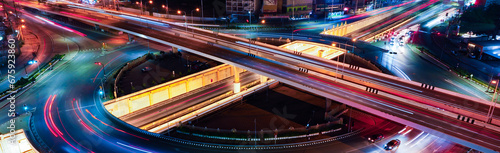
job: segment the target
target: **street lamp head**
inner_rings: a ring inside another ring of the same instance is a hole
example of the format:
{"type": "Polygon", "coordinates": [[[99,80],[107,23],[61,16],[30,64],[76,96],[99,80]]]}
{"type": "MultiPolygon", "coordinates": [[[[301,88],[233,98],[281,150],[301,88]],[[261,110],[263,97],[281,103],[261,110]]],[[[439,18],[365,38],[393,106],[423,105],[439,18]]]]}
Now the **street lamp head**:
{"type": "Polygon", "coordinates": [[[333,43],[332,42],[331,46],[334,47],[337,45],[333,43]]]}
{"type": "Polygon", "coordinates": [[[136,2],[136,4],[139,4],[139,2],[136,2]]]}
{"type": "Polygon", "coordinates": [[[21,25],[22,28],[25,28],[25,25],[21,25]]]}
{"type": "Polygon", "coordinates": [[[357,41],[356,40],[356,38],[352,39],[353,42],[357,41]]]}
{"type": "Polygon", "coordinates": [[[496,84],[498,82],[496,80],[492,80],[491,82],[492,84],[496,84]]]}
{"type": "Polygon", "coordinates": [[[165,8],[165,5],[162,5],[162,8],[165,8]]]}
{"type": "Polygon", "coordinates": [[[181,11],[179,10],[178,9],[177,14],[181,14],[181,11]]]}
{"type": "Polygon", "coordinates": [[[199,8],[196,8],[197,13],[199,10],[199,8]]]}
{"type": "Polygon", "coordinates": [[[151,4],[153,4],[153,1],[151,0],[148,2],[151,4]]]}
{"type": "Polygon", "coordinates": [[[262,24],[266,24],[264,23],[267,21],[263,20],[261,22],[262,24]]]}
{"type": "Polygon", "coordinates": [[[25,22],[25,20],[23,19],[21,19],[21,22],[25,22]]]}

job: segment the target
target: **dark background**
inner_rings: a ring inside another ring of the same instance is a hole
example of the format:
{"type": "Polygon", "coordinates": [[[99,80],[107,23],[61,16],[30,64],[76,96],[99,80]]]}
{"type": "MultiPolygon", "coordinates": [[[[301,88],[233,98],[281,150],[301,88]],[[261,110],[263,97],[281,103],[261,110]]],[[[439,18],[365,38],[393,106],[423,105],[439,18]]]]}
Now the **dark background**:
{"type": "MultiPolygon", "coordinates": [[[[197,9],[195,8],[200,8],[200,12],[193,11],[193,15],[196,16],[201,16],[201,0],[168,0],[169,12],[171,14],[176,14],[178,10],[185,11],[189,17],[190,15],[192,10],[197,9]]],[[[221,17],[225,16],[225,0],[203,0],[204,13],[204,17],[214,17],[214,13],[216,17],[221,17]]],[[[156,12],[165,13],[165,9],[161,6],[166,4],[166,0],[153,0],[153,10],[151,11],[156,12]]],[[[149,0],[142,0],[145,7],[147,3],[148,10],[151,10],[151,5],[149,4],[149,0]]],[[[136,1],[140,3],[140,0],[131,0],[132,5],[135,5],[136,1]]]]}

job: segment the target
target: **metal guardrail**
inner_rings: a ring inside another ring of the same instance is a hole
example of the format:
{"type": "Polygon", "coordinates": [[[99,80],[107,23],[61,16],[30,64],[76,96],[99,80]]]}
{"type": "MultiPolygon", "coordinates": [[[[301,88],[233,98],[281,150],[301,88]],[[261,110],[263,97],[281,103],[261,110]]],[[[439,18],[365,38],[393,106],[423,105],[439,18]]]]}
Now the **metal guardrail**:
{"type": "MultiPolygon", "coordinates": [[[[158,103],[143,108],[132,112],[127,114],[120,117],[119,118],[124,120],[141,113],[146,112],[152,109],[154,109],[158,106],[162,106],[186,97],[192,95],[193,93],[197,93],[199,92],[207,89],[227,82],[224,82],[228,79],[231,79],[235,77],[233,76],[231,77],[229,77],[216,82],[199,88],[174,97],[158,103]]],[[[239,75],[243,75],[247,73],[244,73],[249,71],[247,71],[243,72],[239,75]]]]}
{"type": "MultiPolygon", "coordinates": [[[[185,132],[181,131],[175,131],[182,134],[191,135],[204,138],[215,139],[225,140],[244,141],[260,141],[263,139],[259,138],[237,138],[218,136],[204,135],[202,134],[185,132]]],[[[314,136],[319,136],[317,135],[325,134],[333,132],[339,131],[342,129],[340,128],[335,128],[337,129],[332,129],[327,131],[323,131],[309,134],[306,134],[294,136],[290,136],[271,138],[263,138],[264,141],[286,140],[292,139],[303,138],[314,136]]],[[[249,132],[252,133],[254,132],[249,132]]]]}
{"type": "Polygon", "coordinates": [[[100,103],[100,109],[104,110],[104,114],[110,118],[112,122],[122,125],[133,131],[155,138],[167,141],[174,142],[182,144],[186,144],[194,146],[211,148],[222,149],[245,150],[264,150],[279,149],[292,148],[301,147],[319,144],[325,143],[338,140],[358,134],[365,129],[364,128],[356,130],[356,131],[349,133],[329,138],[299,143],[286,144],[272,145],[246,145],[248,146],[234,145],[222,144],[208,143],[193,141],[186,140],[163,135],[162,134],[154,133],[135,127],[119,119],[107,111],[102,103],[100,103]]]}

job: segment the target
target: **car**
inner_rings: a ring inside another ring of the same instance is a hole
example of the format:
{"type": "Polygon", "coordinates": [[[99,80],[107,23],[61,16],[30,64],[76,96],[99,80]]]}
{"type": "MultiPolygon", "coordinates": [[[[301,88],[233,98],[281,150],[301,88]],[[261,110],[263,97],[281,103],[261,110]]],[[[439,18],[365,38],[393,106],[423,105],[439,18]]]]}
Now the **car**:
{"type": "Polygon", "coordinates": [[[399,147],[399,146],[401,143],[402,142],[398,139],[394,139],[390,141],[384,146],[385,151],[386,150],[391,150],[395,148],[399,147]]]}
{"type": "Polygon", "coordinates": [[[140,70],[143,72],[147,72],[152,70],[152,68],[150,67],[144,67],[144,68],[140,70]]]}
{"type": "Polygon", "coordinates": [[[391,37],[390,41],[394,41],[395,39],[395,37],[391,37]]]}
{"type": "Polygon", "coordinates": [[[402,42],[401,40],[399,43],[400,46],[403,46],[404,44],[403,40],[402,42]]]}
{"type": "Polygon", "coordinates": [[[379,133],[380,134],[375,134],[370,136],[369,138],[368,136],[368,141],[372,142],[372,143],[382,140],[384,137],[384,135],[379,133]]]}

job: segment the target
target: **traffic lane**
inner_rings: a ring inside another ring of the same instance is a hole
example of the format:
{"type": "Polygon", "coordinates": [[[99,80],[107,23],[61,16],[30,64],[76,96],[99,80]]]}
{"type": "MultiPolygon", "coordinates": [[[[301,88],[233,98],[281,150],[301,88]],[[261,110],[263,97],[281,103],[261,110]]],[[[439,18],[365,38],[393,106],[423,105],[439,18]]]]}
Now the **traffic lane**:
{"type": "Polygon", "coordinates": [[[375,126],[371,127],[367,129],[365,129],[359,134],[336,141],[308,146],[293,148],[288,148],[277,150],[265,150],[260,152],[275,153],[279,152],[296,153],[301,153],[305,152],[310,153],[315,153],[338,152],[354,152],[360,148],[367,147],[373,143],[368,142],[367,137],[373,134],[383,133],[386,137],[395,134],[405,126],[403,126],[394,122],[389,121],[385,121],[375,126]]]}
{"type": "MultiPolygon", "coordinates": [[[[49,84],[54,85],[55,85],[59,87],[63,87],[65,85],[56,84],[58,85],[51,83],[49,84]]],[[[68,148],[70,147],[66,146],[65,145],[66,149],[63,148],[63,150],[68,151],[67,148],[68,148]]],[[[78,67],[73,70],[80,69],[79,65],[78,67]]],[[[44,93],[38,92],[36,93],[38,94],[42,94],[44,93]]],[[[31,98],[36,98],[33,96],[28,96],[31,98]]],[[[41,133],[50,133],[47,131],[43,132],[41,133]]],[[[70,84],[67,86],[73,86],[75,85],[70,85],[70,84]]],[[[38,118],[37,118],[37,120],[43,120],[38,118]]],[[[52,142],[58,142],[56,141],[49,141],[52,142]]],[[[77,77],[72,77],[75,78],[79,78],[77,77]]],[[[58,77],[58,81],[60,80],[58,77]]],[[[33,100],[31,101],[35,101],[37,100],[33,100]]],[[[38,116],[40,115],[36,115],[34,116],[38,116]]],[[[44,137],[45,139],[45,136],[41,136],[44,137]]],[[[32,90],[30,91],[35,91],[33,90],[32,90]]],[[[25,95],[30,95],[28,94],[27,94],[25,95]]],[[[50,95],[48,94],[47,94],[45,95],[50,95]]],[[[35,124],[40,124],[38,123],[37,123],[35,124]]],[[[81,77],[80,75],[79,77],[81,77]]],[[[41,97],[40,99],[42,99],[41,97]]],[[[68,137],[67,139],[69,139],[68,137]]]]}
{"type": "MultiPolygon", "coordinates": [[[[60,136],[55,141],[45,141],[49,146],[53,146],[59,144],[63,144],[67,141],[69,142],[66,146],[61,146],[60,150],[55,150],[56,152],[60,151],[69,152],[73,152],[70,146],[74,146],[76,151],[79,147],[82,150],[87,150],[83,148],[88,141],[92,145],[86,148],[92,148],[92,146],[97,146],[101,149],[106,150],[112,149],[115,150],[120,147],[115,146],[108,143],[100,143],[100,138],[95,135],[89,134],[90,130],[85,133],[85,129],[82,125],[77,122],[78,117],[74,115],[71,110],[75,110],[69,105],[63,105],[66,104],[73,104],[69,102],[72,98],[77,97],[82,95],[79,94],[88,95],[92,95],[94,85],[87,85],[89,80],[85,79],[75,79],[80,81],[69,80],[66,86],[73,87],[77,87],[80,89],[79,91],[71,90],[65,93],[49,93],[52,94],[56,94],[60,97],[59,100],[65,102],[56,103],[58,106],[55,108],[66,108],[65,111],[56,111],[61,113],[61,119],[64,123],[57,123],[57,118],[54,119],[57,127],[63,132],[63,136],[60,136]],[[51,145],[52,142],[56,144],[51,145]],[[64,141],[63,137],[67,140],[64,141]]],[[[39,132],[42,136],[42,138],[46,138],[55,137],[49,135],[49,130],[44,132],[39,132]],[[47,134],[45,136],[42,134],[47,134]]],[[[117,140],[112,137],[104,139],[111,142],[117,140]]],[[[80,63],[76,63],[72,68],[76,68],[80,67],[80,63]]],[[[129,152],[134,150],[128,150],[124,149],[120,151],[129,152]]],[[[56,117],[56,112],[51,115],[56,117]]],[[[73,77],[74,79],[79,77],[73,77]]]]}
{"type": "MultiPolygon", "coordinates": [[[[57,89],[55,90],[61,91],[65,91],[64,87],[65,88],[77,88],[81,90],[77,91],[75,91],[67,90],[74,94],[76,94],[76,96],[68,96],[61,99],[66,100],[86,94],[85,92],[86,92],[90,91],[90,95],[92,95],[92,86],[96,85],[92,85],[89,87],[88,83],[90,83],[90,79],[93,74],[91,73],[76,74],[70,73],[61,73],[66,75],[71,74],[75,75],[73,76],[67,77],[67,78],[66,84],[60,85],[59,84],[55,85],[55,84],[51,82],[47,82],[47,84],[56,86],[56,88],[64,88],[62,89],[57,89]],[[75,81],[75,79],[79,80],[81,81],[75,81]],[[87,77],[85,77],[85,74],[87,74],[87,77]]],[[[80,62],[74,62],[74,64],[67,64],[74,66],[67,69],[71,70],[75,70],[78,69],[82,70],[82,63],[80,62]]],[[[67,119],[63,118],[62,117],[64,123],[68,122],[70,120],[74,121],[77,117],[73,116],[72,117],[67,119]]],[[[69,111],[71,107],[67,106],[59,106],[56,108],[67,108],[69,111]]],[[[62,115],[64,116],[72,115],[70,114],[72,113],[64,113],[66,112],[67,111],[61,112],[66,114],[62,115]]],[[[86,58],[92,59],[96,58],[94,57],[89,56],[86,58]]],[[[42,138],[48,138],[52,136],[50,136],[42,136],[42,138]]],[[[122,61],[122,63],[126,62],[131,59],[125,59],[127,60],[122,61]]],[[[51,133],[47,131],[43,132],[38,132],[41,133],[51,133]]],[[[95,67],[92,62],[91,64],[86,64],[95,67]]],[[[92,67],[90,71],[95,71],[92,67]]],[[[46,86],[44,91],[48,91],[46,86]]],[[[70,133],[72,134],[67,134],[70,135],[74,135],[74,133],[70,133]]],[[[61,78],[57,80],[65,80],[61,78]]],[[[58,127],[62,127],[62,125],[58,125],[58,127]]],[[[61,142],[59,141],[54,141],[59,143],[61,142]]],[[[66,93],[62,95],[65,95],[69,93],[66,93]]],[[[34,115],[37,116],[42,116],[40,115],[34,115]]],[[[79,131],[84,131],[82,130],[76,130],[79,131]]],[[[43,120],[39,120],[37,121],[41,121],[43,120]]],[[[68,131],[72,131],[74,130],[70,130],[68,131]]],[[[69,139],[71,138],[67,138],[65,139],[69,139]]],[[[85,141],[85,138],[84,140],[81,141],[85,141]]],[[[66,123],[65,126],[67,126],[66,123]]]]}
{"type": "MultiPolygon", "coordinates": [[[[437,114],[428,110],[420,108],[415,108],[414,106],[410,106],[404,103],[398,103],[388,98],[382,97],[378,97],[375,99],[382,100],[393,106],[388,106],[385,104],[381,105],[378,101],[374,106],[374,103],[369,101],[368,102],[361,100],[354,100],[359,98],[349,97],[353,100],[360,103],[366,103],[363,105],[377,109],[383,111],[387,113],[418,124],[428,128],[437,130],[448,135],[459,137],[463,140],[467,140],[474,143],[482,145],[488,147],[486,148],[498,149],[498,146],[492,145],[500,141],[498,132],[475,125],[468,124],[457,120],[443,115],[437,114]],[[396,106],[401,108],[398,109],[390,108],[396,106]],[[409,112],[400,109],[403,108],[407,110],[412,110],[409,112]],[[394,110],[399,110],[405,112],[403,113],[399,112],[394,110]],[[451,126],[453,130],[449,130],[451,126]]],[[[353,87],[343,87],[344,89],[348,89],[351,91],[355,91],[359,89],[349,89],[353,87]]],[[[348,95],[352,93],[346,93],[342,95],[348,95]]],[[[369,95],[373,93],[369,93],[364,95],[369,95]]],[[[360,93],[365,91],[357,91],[360,93]]],[[[311,85],[314,83],[307,83],[311,85]]]]}
{"type": "MultiPolygon", "coordinates": [[[[223,36],[221,37],[217,37],[220,39],[221,38],[225,40],[232,41],[234,42],[238,40],[231,39],[223,36]]],[[[214,37],[212,36],[215,36],[215,34],[206,32],[201,32],[205,34],[206,35],[214,37]]],[[[101,20],[107,20],[105,18],[101,18],[101,20]]],[[[179,28],[183,28],[179,26],[178,28],[181,29],[179,28]]],[[[164,27],[162,28],[167,29],[169,28],[164,28],[164,27]]],[[[174,27],[177,25],[173,25],[174,27]]],[[[129,25],[132,26],[134,25],[129,25]]],[[[163,27],[158,27],[161,28],[163,27]]]]}
{"type": "MultiPolygon", "coordinates": [[[[390,46],[389,50],[394,52],[398,52],[398,54],[392,54],[380,52],[377,52],[380,57],[381,64],[385,66],[390,69],[391,66],[399,67],[403,71],[414,80],[420,82],[434,85],[434,86],[454,91],[460,93],[466,93],[471,96],[483,99],[492,98],[483,92],[478,90],[469,84],[465,83],[462,79],[446,70],[435,66],[434,64],[428,61],[423,59],[407,46],[405,45],[403,46],[390,46]]],[[[395,41],[399,43],[399,40],[395,41]]]]}
{"type": "MultiPolygon", "coordinates": [[[[143,126],[150,123],[161,119],[169,116],[177,112],[193,106],[197,104],[208,100],[218,95],[225,93],[234,89],[233,85],[234,79],[227,79],[222,84],[200,91],[196,93],[189,93],[190,95],[177,100],[166,104],[162,106],[157,107],[142,113],[132,116],[128,116],[125,118],[121,117],[120,119],[134,126],[139,127],[143,126]]],[[[258,79],[258,75],[252,73],[250,74],[242,75],[240,81],[242,85],[249,83],[258,79]]]]}
{"type": "MultiPolygon", "coordinates": [[[[251,65],[255,68],[264,68],[268,66],[266,64],[266,66],[258,64],[257,64],[254,62],[251,63],[253,64],[245,63],[247,58],[240,58],[236,60],[232,60],[233,61],[237,61],[241,63],[239,64],[244,64],[251,65]]],[[[182,44],[182,40],[180,43],[179,41],[181,40],[175,39],[169,40],[170,37],[166,38],[164,38],[157,36],[160,38],[158,39],[166,40],[169,42],[176,44],[182,44]]],[[[207,47],[199,48],[190,48],[192,49],[201,51],[206,50],[211,47],[213,48],[213,46],[202,44],[207,47]]],[[[308,79],[303,79],[303,81],[299,81],[299,83],[303,82],[303,83],[307,84],[310,86],[316,84],[318,84],[318,82],[305,83],[309,81],[308,79]]],[[[226,56],[230,54],[221,54],[216,56],[222,58],[228,57],[226,56]]],[[[293,78],[288,75],[290,74],[282,74],[282,76],[280,77],[287,78],[293,78]]],[[[288,69],[289,68],[276,69],[277,67],[274,68],[279,71],[281,72],[279,73],[283,73],[284,69],[288,69]]],[[[426,117],[427,114],[423,115],[420,116],[422,117],[418,116],[421,118],[428,118],[430,117],[426,117]]],[[[296,74],[301,72],[296,72],[297,70],[294,72],[289,73],[292,74],[296,74]]],[[[272,74],[279,74],[275,71],[273,71],[274,73],[272,74]]],[[[143,32],[141,33],[148,34],[148,32],[147,32],[143,32]]],[[[257,62],[260,63],[265,63],[265,61],[261,61],[263,62],[257,62]]],[[[456,134],[454,133],[447,133],[450,134],[456,134]]],[[[164,37],[165,37],[165,35],[161,35],[164,37]]],[[[269,69],[265,68],[267,69],[265,70],[271,70],[269,69]]],[[[218,53],[216,52],[211,52],[214,53],[218,53]]],[[[217,49],[215,50],[219,50],[221,49],[217,49]]],[[[230,57],[232,58],[234,59],[234,57],[230,57]]],[[[254,60],[258,60],[260,59],[256,59],[254,60]]],[[[342,95],[344,94],[340,94],[338,95],[342,95]]],[[[366,104],[364,105],[368,105],[370,104],[366,104]]],[[[386,109],[381,109],[384,110],[386,109]]]]}
{"type": "MultiPolygon", "coordinates": [[[[446,95],[446,97],[451,96],[453,95],[446,95]]],[[[453,98],[452,100],[456,100],[457,98],[453,98]]],[[[483,110],[479,112],[484,112],[484,110],[483,110]]],[[[434,93],[436,92],[431,92],[434,93]]],[[[390,79],[389,81],[391,81],[390,79]]],[[[400,82],[399,84],[401,84],[400,82]]],[[[464,107],[463,105],[462,107],[464,107]]],[[[466,106],[465,108],[467,108],[466,106]]],[[[438,98],[439,98],[439,97],[438,96],[438,98]]],[[[459,99],[460,98],[458,98],[458,99],[459,99]]],[[[468,100],[467,99],[467,101],[468,101],[468,100]]],[[[455,101],[455,103],[456,103],[456,102],[455,101]]],[[[500,113],[500,112],[499,111],[499,113],[500,113]]],[[[496,115],[495,114],[495,116],[496,116],[496,115]]]]}
{"type": "MultiPolygon", "coordinates": [[[[32,31],[31,33],[34,34],[36,39],[42,39],[37,42],[41,46],[36,46],[32,44],[27,44],[22,48],[31,48],[24,50],[23,54],[17,56],[15,60],[16,72],[14,76],[16,81],[23,77],[27,77],[29,73],[38,69],[37,65],[47,62],[51,58],[51,54],[47,54],[47,50],[51,48],[55,45],[62,45],[60,44],[53,44],[52,39],[47,39],[47,35],[44,33],[44,29],[42,29],[35,25],[37,24],[36,20],[30,17],[29,18],[29,14],[23,14],[22,17],[24,19],[26,27],[32,31]],[[37,63],[32,65],[28,65],[28,61],[33,60],[39,61],[37,63]]],[[[0,84],[0,91],[8,90],[9,86],[8,81],[2,81],[0,84]]],[[[7,66],[2,67],[4,73],[0,73],[0,75],[7,77],[7,66]]],[[[13,9],[6,7],[5,10],[15,11],[13,9]]],[[[25,32],[27,36],[27,29],[20,29],[25,32]]],[[[15,46],[18,47],[20,46],[15,46]]]]}
{"type": "MultiPolygon", "coordinates": [[[[483,110],[486,109],[486,107],[483,107],[483,110]]],[[[446,98],[448,98],[447,96],[446,98]]],[[[484,112],[485,111],[483,111],[483,112],[484,112]]]]}

